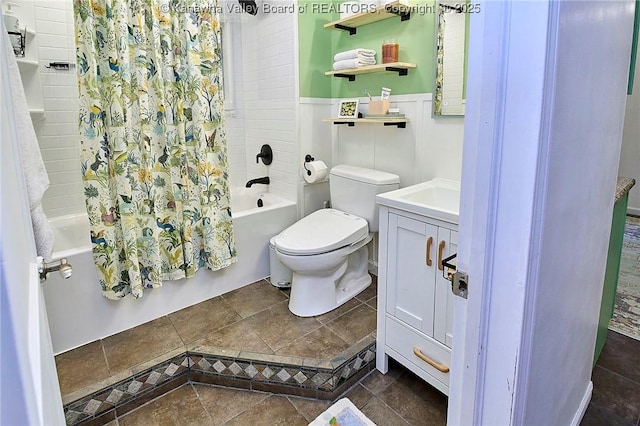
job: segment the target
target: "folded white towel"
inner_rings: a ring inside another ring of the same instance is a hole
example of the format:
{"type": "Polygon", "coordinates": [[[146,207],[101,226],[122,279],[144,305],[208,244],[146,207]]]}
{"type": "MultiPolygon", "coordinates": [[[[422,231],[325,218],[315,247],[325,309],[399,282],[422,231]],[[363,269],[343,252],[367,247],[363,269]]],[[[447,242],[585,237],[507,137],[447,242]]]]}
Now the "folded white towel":
{"type": "Polygon", "coordinates": [[[364,63],[372,64],[376,64],[376,60],[375,56],[358,55],[352,58],[346,58],[338,60],[333,61],[335,62],[339,62],[349,60],[358,60],[364,63]]]}
{"type": "Polygon", "coordinates": [[[337,71],[340,70],[351,69],[371,65],[375,65],[376,63],[375,59],[365,60],[367,59],[349,59],[345,60],[334,62],[333,66],[333,70],[337,71]]]}
{"type": "Polygon", "coordinates": [[[20,74],[13,49],[7,33],[3,30],[5,51],[4,53],[9,71],[7,77],[11,87],[10,94],[14,109],[16,131],[19,136],[19,148],[31,216],[34,233],[37,254],[47,259],[51,258],[53,243],[53,233],[41,206],[42,197],[49,184],[49,179],[44,165],[33,125],[31,119],[20,74]]]}
{"type": "Polygon", "coordinates": [[[356,59],[362,57],[375,57],[376,53],[374,50],[359,48],[346,51],[340,52],[334,55],[334,62],[336,62],[348,59],[356,59]]]}

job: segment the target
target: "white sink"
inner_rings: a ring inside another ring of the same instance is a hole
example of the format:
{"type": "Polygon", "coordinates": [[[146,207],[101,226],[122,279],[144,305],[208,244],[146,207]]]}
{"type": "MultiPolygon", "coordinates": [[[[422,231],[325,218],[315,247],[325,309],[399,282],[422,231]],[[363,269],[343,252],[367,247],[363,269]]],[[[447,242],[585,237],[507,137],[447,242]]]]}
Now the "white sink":
{"type": "Polygon", "coordinates": [[[380,194],[376,197],[377,203],[383,205],[411,212],[417,214],[457,224],[459,213],[460,187],[459,182],[437,178],[432,180],[421,183],[393,191],[380,194]]]}

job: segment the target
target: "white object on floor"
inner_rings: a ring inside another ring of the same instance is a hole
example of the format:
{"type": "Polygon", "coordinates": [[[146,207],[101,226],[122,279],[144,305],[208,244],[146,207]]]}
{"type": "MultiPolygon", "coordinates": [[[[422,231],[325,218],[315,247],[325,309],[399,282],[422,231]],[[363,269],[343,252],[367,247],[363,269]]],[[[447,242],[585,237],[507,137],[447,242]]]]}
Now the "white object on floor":
{"type": "Polygon", "coordinates": [[[333,424],[336,422],[341,426],[376,426],[376,424],[368,418],[347,398],[342,398],[331,406],[312,421],[308,426],[328,426],[333,424]],[[333,423],[330,420],[335,419],[333,423]]]}

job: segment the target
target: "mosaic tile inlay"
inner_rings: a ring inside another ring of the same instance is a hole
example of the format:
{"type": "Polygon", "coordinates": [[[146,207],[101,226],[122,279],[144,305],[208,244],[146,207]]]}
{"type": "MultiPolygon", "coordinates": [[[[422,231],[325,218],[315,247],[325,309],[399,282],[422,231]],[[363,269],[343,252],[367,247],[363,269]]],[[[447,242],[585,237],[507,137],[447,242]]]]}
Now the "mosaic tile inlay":
{"type": "Polygon", "coordinates": [[[113,409],[117,406],[143,395],[169,380],[187,374],[189,370],[189,359],[186,354],[182,354],[143,372],[137,374],[127,379],[87,396],[64,407],[66,421],[67,425],[75,425],[95,418],[113,409]]]}
{"type": "Polygon", "coordinates": [[[332,364],[333,368],[309,367],[292,364],[246,359],[193,352],[186,352],[129,378],[64,406],[66,425],[77,425],[94,421],[99,417],[126,404],[131,409],[135,408],[135,401],[146,402],[145,398],[165,383],[182,376],[187,376],[188,380],[208,382],[207,377],[213,380],[220,379],[243,380],[252,388],[259,385],[261,390],[270,390],[275,393],[303,392],[307,395],[321,398],[333,395],[355,375],[372,366],[375,360],[375,340],[362,350],[344,358],[338,357],[332,364]]]}

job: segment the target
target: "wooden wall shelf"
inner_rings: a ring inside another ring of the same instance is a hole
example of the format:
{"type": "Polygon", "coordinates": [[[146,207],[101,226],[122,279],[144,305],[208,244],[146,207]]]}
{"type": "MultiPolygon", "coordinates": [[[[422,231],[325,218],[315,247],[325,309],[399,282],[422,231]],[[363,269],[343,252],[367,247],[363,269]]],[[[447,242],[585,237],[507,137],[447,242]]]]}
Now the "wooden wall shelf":
{"type": "Polygon", "coordinates": [[[397,0],[386,4],[379,6],[374,10],[357,14],[349,17],[330,22],[324,25],[324,28],[335,29],[335,30],[348,31],[350,35],[356,34],[357,28],[365,25],[399,16],[402,21],[410,19],[411,6],[397,0]]]}
{"type": "Polygon", "coordinates": [[[349,69],[327,71],[324,75],[346,78],[350,81],[354,81],[356,75],[363,74],[386,72],[396,72],[401,76],[407,75],[409,69],[416,68],[416,64],[403,62],[396,62],[392,63],[388,63],[372,65],[349,69]]]}
{"type": "Polygon", "coordinates": [[[321,121],[326,122],[330,122],[336,125],[341,124],[346,124],[350,127],[352,127],[356,124],[382,124],[385,126],[395,126],[399,128],[406,128],[406,124],[409,120],[405,118],[326,118],[321,121]]]}

